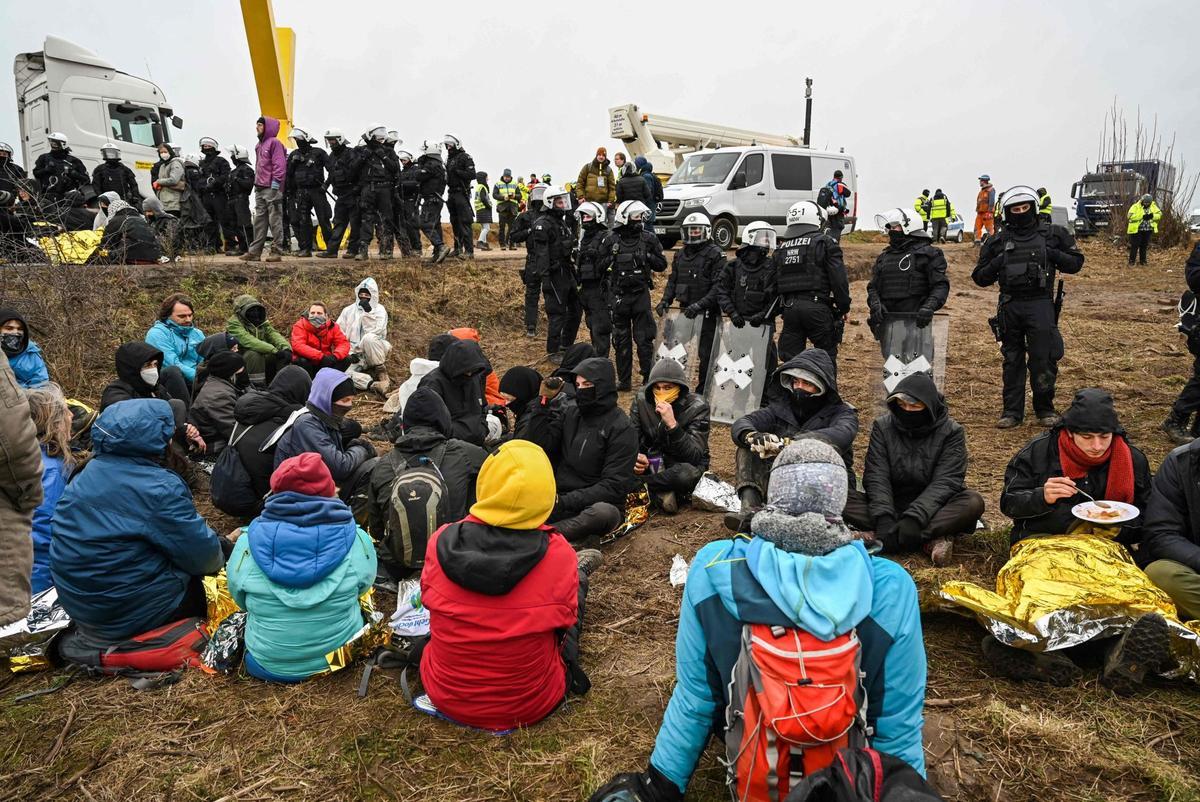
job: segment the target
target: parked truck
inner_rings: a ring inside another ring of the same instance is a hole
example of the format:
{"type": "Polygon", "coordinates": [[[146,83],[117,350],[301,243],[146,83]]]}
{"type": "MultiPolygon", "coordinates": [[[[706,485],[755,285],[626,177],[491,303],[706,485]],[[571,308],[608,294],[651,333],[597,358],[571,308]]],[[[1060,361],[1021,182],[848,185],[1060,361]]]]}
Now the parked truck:
{"type": "Polygon", "coordinates": [[[1153,195],[1160,208],[1166,208],[1170,202],[1175,182],[1175,166],[1160,160],[1147,160],[1100,162],[1094,172],[1087,173],[1073,185],[1071,195],[1075,202],[1074,229],[1077,237],[1085,237],[1108,231],[1119,232],[1124,223],[1126,211],[1133,201],[1147,193],[1153,195]]]}

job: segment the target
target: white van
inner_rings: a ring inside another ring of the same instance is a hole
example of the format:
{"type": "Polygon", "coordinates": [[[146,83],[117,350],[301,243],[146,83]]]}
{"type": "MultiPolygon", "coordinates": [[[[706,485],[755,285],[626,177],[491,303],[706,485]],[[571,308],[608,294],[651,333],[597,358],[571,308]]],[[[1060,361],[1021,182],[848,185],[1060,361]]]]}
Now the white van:
{"type": "Polygon", "coordinates": [[[788,208],[799,200],[816,200],[819,190],[832,179],[835,169],[843,172],[843,181],[851,190],[846,230],[853,230],[857,217],[858,193],[854,158],[845,154],[798,148],[763,146],[747,146],[698,151],[687,156],[664,187],[664,197],[658,206],[654,230],[666,248],[678,243],[682,220],[695,211],[704,212],[712,221],[714,241],[722,248],[736,247],[741,229],[750,222],[762,220],[772,224],[782,235],[788,208]]]}

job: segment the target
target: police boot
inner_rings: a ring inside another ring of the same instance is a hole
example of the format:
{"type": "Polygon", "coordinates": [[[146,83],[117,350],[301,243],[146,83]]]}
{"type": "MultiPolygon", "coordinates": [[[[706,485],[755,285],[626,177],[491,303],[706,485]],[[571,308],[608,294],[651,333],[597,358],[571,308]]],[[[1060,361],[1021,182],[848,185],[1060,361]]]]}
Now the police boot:
{"type": "Polygon", "coordinates": [[[389,249],[389,250],[379,252],[378,257],[381,260],[392,260],[393,256],[393,252],[389,249]]]}
{"type": "Polygon", "coordinates": [[[336,251],[332,252],[327,250],[325,251],[319,251],[315,254],[317,258],[337,258],[337,254],[336,251]]]}
{"type": "Polygon", "coordinates": [[[1182,445],[1191,443],[1194,438],[1189,433],[1186,428],[1187,424],[1186,420],[1172,412],[1161,425],[1162,430],[1175,445],[1182,445]]]}
{"type": "Polygon", "coordinates": [[[296,255],[302,258],[311,258],[313,255],[312,251],[308,249],[301,249],[296,255]]]}
{"type": "Polygon", "coordinates": [[[368,261],[368,255],[366,250],[364,249],[354,256],[355,261],[368,261]]]}
{"type": "Polygon", "coordinates": [[[763,507],[763,497],[757,487],[744,487],[739,493],[741,509],[738,513],[727,513],[724,517],[724,524],[727,529],[738,533],[749,534],[752,516],[763,507]]]}
{"type": "Polygon", "coordinates": [[[433,264],[439,264],[445,261],[450,252],[448,248],[443,244],[442,244],[435,247],[432,255],[429,261],[433,264]]]}

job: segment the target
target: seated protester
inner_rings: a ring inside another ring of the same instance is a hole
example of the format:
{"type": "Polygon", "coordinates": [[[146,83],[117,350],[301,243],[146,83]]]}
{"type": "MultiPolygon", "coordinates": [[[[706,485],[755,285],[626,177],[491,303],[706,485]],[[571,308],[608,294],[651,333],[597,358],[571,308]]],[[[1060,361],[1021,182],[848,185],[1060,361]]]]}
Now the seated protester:
{"type": "Polygon", "coordinates": [[[0,346],[8,360],[19,386],[26,389],[43,385],[49,382],[48,371],[40,348],[30,337],[28,324],[20,313],[14,309],[0,309],[0,346]]]}
{"type": "Polygon", "coordinates": [[[114,191],[107,191],[99,194],[96,199],[98,208],[93,220],[92,226],[92,230],[103,230],[108,222],[108,209],[112,201],[121,199],[120,194],[114,191]]]}
{"type": "Polygon", "coordinates": [[[373,389],[385,394],[390,387],[384,364],[392,346],[387,340],[388,313],[381,301],[379,288],[375,280],[368,276],[357,285],[355,302],[344,307],[337,320],[337,325],[350,342],[351,372],[364,374],[365,378],[379,382],[373,389]]]}
{"type": "Polygon", "coordinates": [[[42,479],[44,475],[42,459],[34,423],[31,417],[25,392],[17,387],[6,358],[0,350],[0,407],[5,411],[0,417],[0,466],[3,470],[0,482],[0,565],[0,628],[25,619],[30,611],[30,581],[34,552],[29,543],[29,535],[34,511],[43,501],[42,479]]]}
{"type": "Polygon", "coordinates": [[[234,315],[228,318],[226,332],[235,338],[245,361],[250,383],[258,387],[267,385],[278,370],[292,363],[293,354],[289,342],[268,321],[265,307],[251,295],[243,294],[234,299],[234,315]]]}
{"type": "Polygon", "coordinates": [[[543,377],[535,370],[522,364],[509,369],[500,380],[499,391],[506,401],[509,423],[509,433],[515,432],[518,426],[527,418],[530,404],[537,399],[543,377]]]}
{"type": "Polygon", "coordinates": [[[1143,532],[1138,557],[1151,581],[1168,594],[1175,605],[1181,622],[1200,619],[1200,503],[1200,472],[1197,468],[1200,457],[1200,439],[1172,450],[1164,460],[1154,478],[1151,493],[1145,509],[1143,532]]]}
{"type": "Polygon", "coordinates": [[[177,258],[181,251],[181,241],[180,224],[178,218],[167,212],[161,200],[156,197],[147,197],[141,202],[142,213],[155,234],[162,256],[170,260],[177,258]]]}
{"type": "Polygon", "coordinates": [[[177,426],[177,439],[182,447],[185,443],[199,452],[205,451],[206,445],[197,428],[187,421],[187,413],[191,403],[191,397],[179,366],[162,368],[163,353],[145,342],[133,341],[119,346],[115,355],[115,362],[117,379],[106,386],[102,392],[98,411],[102,413],[108,407],[126,400],[155,398],[171,402],[177,426]]]}
{"type": "Polygon", "coordinates": [[[163,353],[163,367],[177,367],[188,386],[194,389],[197,368],[203,357],[198,348],[205,339],[204,333],[194,325],[194,303],[190,297],[181,293],[173,293],[166,298],[160,306],[156,321],[146,333],[145,341],[163,353]]]}
{"type": "Polygon", "coordinates": [[[350,364],[350,344],[337,324],[330,321],[324,303],[314,302],[310,306],[306,315],[298,319],[292,328],[290,340],[294,363],[300,366],[313,375],[323,367],[344,371],[350,364]]]}
{"type": "Polygon", "coordinates": [[[187,617],[206,617],[207,605],[201,577],[218,572],[223,564],[220,541],[197,511],[183,478],[163,464],[176,424],[170,405],[159,399],[136,398],[104,408],[92,430],[93,456],[65,488],[54,515],[50,553],[51,574],[61,603],[82,635],[99,644],[110,644],[187,617]]]}
{"type": "Polygon", "coordinates": [[[901,566],[887,559],[872,558],[841,520],[849,476],[836,449],[817,440],[803,440],[784,447],[771,470],[767,505],[754,516],[752,535],[708,543],[693,558],[684,589],[676,643],[676,682],[645,773],[619,776],[591,797],[595,800],[681,800],[710,737],[724,738],[730,686],[745,625],[760,625],[801,630],[825,642],[854,631],[859,639],[870,747],[902,759],[923,776],[925,769],[922,736],[926,675],[926,659],[915,583],[901,566]]]}
{"type": "Polygon", "coordinates": [[[162,254],[156,235],[141,213],[123,200],[117,199],[109,203],[106,222],[98,249],[98,261],[107,264],[157,264],[162,254]]]}
{"type": "Polygon", "coordinates": [[[553,377],[543,382],[539,399],[530,406],[527,424],[518,436],[541,446],[555,467],[555,480],[559,495],[548,520],[569,540],[577,542],[609,533],[623,521],[627,494],[636,488],[634,471],[638,450],[638,435],[628,416],[619,410],[614,366],[608,359],[592,358],[575,367],[576,387],[574,403],[557,406],[551,403],[561,390],[563,380],[553,377]]]}
{"type": "Polygon", "coordinates": [[[709,450],[708,441],[710,426],[709,407],[702,397],[691,392],[682,366],[672,358],[659,360],[651,370],[646,387],[633,398],[630,416],[638,433],[640,447],[633,472],[645,480],[652,502],[666,514],[676,514],[682,501],[687,499],[709,465],[709,450]]]}
{"type": "Polygon", "coordinates": [[[242,390],[235,384],[235,376],[243,372],[245,367],[241,354],[231,351],[221,351],[207,362],[207,379],[194,400],[189,412],[189,419],[197,429],[207,445],[206,454],[210,457],[215,457],[226,447],[236,422],[235,409],[238,398],[242,395],[242,390]]]}
{"type": "Polygon", "coordinates": [[[564,382],[560,395],[562,400],[573,399],[575,391],[575,368],[584,360],[596,358],[598,354],[592,344],[587,342],[578,342],[566,349],[561,362],[551,374],[551,377],[561,378],[564,382]]]}
{"type": "MultiPolygon", "coordinates": [[[[240,350],[236,341],[233,337],[222,331],[204,338],[196,348],[196,350],[202,361],[197,365],[193,388],[194,394],[198,394],[207,376],[207,364],[217,353],[226,352],[236,352],[240,350]]],[[[244,390],[250,385],[246,373],[242,371],[236,375],[236,383],[240,389],[244,390]]]]}
{"type": "Polygon", "coordinates": [[[569,693],[585,694],[591,685],[579,665],[579,643],[589,574],[603,562],[599,551],[585,550],[576,555],[569,543],[545,521],[555,503],[554,473],[543,451],[528,442],[517,440],[503,444],[484,464],[478,478],[476,502],[465,519],[441,528],[429,542],[421,582],[421,602],[430,614],[430,633],[419,662],[422,685],[438,712],[455,722],[480,729],[502,731],[535,724],[550,715],[569,693]]]}
{"type": "MultiPolygon", "coordinates": [[[[397,476],[408,469],[433,464],[444,485],[444,494],[438,506],[437,526],[462,519],[475,500],[475,480],[488,454],[482,448],[450,436],[452,425],[450,414],[440,396],[428,388],[420,388],[410,397],[403,413],[397,413],[389,427],[394,434],[394,448],[379,460],[372,471],[368,493],[369,511],[369,531],[376,541],[384,541],[391,512],[391,495],[397,476]]],[[[424,558],[424,553],[413,556],[418,563],[424,558]]],[[[388,555],[395,563],[401,555],[388,555]]]]}
{"type": "Polygon", "coordinates": [[[853,485],[853,442],[859,427],[858,411],[842,400],[838,393],[835,365],[826,351],[811,347],[780,366],[770,381],[778,382],[784,392],[771,400],[767,406],[752,412],[735,421],[731,428],[732,439],[738,448],[736,456],[736,485],[742,507],[741,514],[726,514],[725,525],[734,531],[747,532],[751,516],[762,506],[772,460],[785,445],[784,440],[802,435],[817,436],[834,446],[841,455],[853,485]]]}
{"type": "Polygon", "coordinates": [[[365,486],[375,462],[376,453],[373,445],[360,437],[362,427],[345,417],[352,407],[355,391],[352,380],[343,372],[330,368],[322,368],[314,378],[306,406],[307,410],[278,440],[274,461],[276,469],[286,459],[307,452],[315,452],[322,457],[339,489],[339,498],[349,503],[353,500],[356,516],[365,507],[366,495],[365,486]]]}
{"type": "Polygon", "coordinates": [[[57,221],[65,231],[71,232],[76,231],[91,231],[96,214],[95,210],[86,207],[86,201],[82,193],[78,190],[70,190],[63,197],[64,204],[60,209],[59,219],[57,221]]]}
{"type": "Polygon", "coordinates": [[[937,567],[947,565],[952,556],[953,538],[973,531],[985,507],[981,494],[966,488],[967,450],[964,430],[948,413],[945,402],[928,373],[918,372],[903,379],[887,398],[888,413],[874,419],[863,474],[863,492],[852,488],[843,516],[848,524],[862,531],[874,531],[886,554],[895,554],[924,549],[937,567]]]}
{"type": "MultiPolygon", "coordinates": [[[[489,360],[485,377],[485,398],[489,406],[502,406],[506,403],[499,390],[499,377],[495,374],[489,360]]],[[[468,327],[460,327],[447,332],[460,340],[470,340],[480,345],[482,351],[482,344],[478,330],[468,327]]],[[[485,354],[484,359],[487,359],[485,354]]]]}
{"type": "Polygon", "coordinates": [[[42,502],[33,512],[32,536],[33,548],[32,593],[37,594],[53,586],[50,570],[50,548],[52,523],[56,506],[63,492],[75,462],[70,443],[72,416],[58,385],[48,384],[25,393],[41,450],[42,472],[42,502]]]}
{"type": "Polygon", "coordinates": [[[428,387],[441,396],[451,414],[452,422],[451,436],[482,447],[487,439],[488,431],[484,385],[485,375],[491,369],[478,344],[470,339],[460,339],[450,344],[441,357],[438,366],[420,380],[419,387],[428,387]]]}
{"type": "Polygon", "coordinates": [[[261,514],[251,522],[235,544],[227,566],[229,591],[237,606],[246,612],[244,667],[250,675],[266,681],[294,683],[330,669],[325,656],[345,644],[362,628],[364,621],[358,598],[373,585],[377,568],[376,553],[369,536],[357,526],[348,506],[336,498],[336,488],[328,468],[318,454],[303,453],[283,461],[271,476],[270,495],[261,514]]]}
{"type": "Polygon", "coordinates": [[[410,361],[410,377],[404,381],[390,397],[383,407],[385,413],[402,412],[408,399],[419,386],[424,377],[438,367],[441,359],[449,345],[458,340],[452,335],[445,333],[434,336],[430,341],[426,358],[417,357],[410,361]]]}

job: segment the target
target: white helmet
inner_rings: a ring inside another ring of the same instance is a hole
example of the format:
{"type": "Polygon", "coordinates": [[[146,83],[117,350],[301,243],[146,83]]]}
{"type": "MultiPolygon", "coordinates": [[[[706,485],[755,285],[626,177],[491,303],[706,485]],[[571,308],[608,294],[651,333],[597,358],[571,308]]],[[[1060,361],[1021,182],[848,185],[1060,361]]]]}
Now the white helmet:
{"type": "Polygon", "coordinates": [[[441,150],[443,146],[441,142],[427,139],[423,143],[421,148],[423,155],[431,156],[440,159],[442,158],[441,150]]]}
{"type": "Polygon", "coordinates": [[[328,128],[324,135],[324,138],[328,146],[332,147],[331,142],[338,144],[347,144],[347,140],[342,130],[338,128],[328,128]]]}
{"type": "Polygon", "coordinates": [[[777,241],[777,234],[774,228],[769,223],[759,220],[746,225],[742,234],[742,244],[774,249],[777,241]]]}
{"type": "Polygon", "coordinates": [[[1026,202],[1037,205],[1038,201],[1037,191],[1027,185],[1016,185],[1003,192],[1002,197],[1002,208],[1006,209],[1010,206],[1026,202]]]}
{"type": "Polygon", "coordinates": [[[218,141],[211,137],[202,137],[199,141],[199,146],[202,151],[206,145],[211,146],[215,150],[219,151],[219,145],[218,141]]]}
{"type": "Polygon", "coordinates": [[[570,211],[570,195],[565,189],[548,184],[540,185],[545,187],[542,198],[543,206],[548,209],[561,208],[564,211],[570,211]],[[560,207],[556,204],[560,199],[564,204],[560,207]]]}
{"type": "Polygon", "coordinates": [[[449,148],[461,149],[462,147],[461,141],[455,136],[451,134],[445,134],[442,140],[442,144],[449,148]]]}
{"type": "Polygon", "coordinates": [[[62,148],[67,149],[69,144],[66,135],[60,132],[51,132],[47,137],[48,142],[51,143],[51,147],[53,147],[53,143],[59,143],[62,148]]]}
{"type": "Polygon", "coordinates": [[[705,214],[700,212],[693,212],[684,219],[681,228],[681,237],[684,244],[696,244],[710,239],[711,233],[711,222],[705,214]],[[698,233],[691,233],[698,229],[698,233]]]}
{"type": "Polygon", "coordinates": [[[923,228],[922,220],[914,213],[901,207],[887,210],[874,216],[874,220],[879,229],[885,231],[892,225],[900,224],[903,234],[914,236],[931,236],[923,228]]]}
{"type": "Polygon", "coordinates": [[[230,156],[235,161],[242,161],[249,162],[250,158],[250,155],[248,150],[238,145],[233,145],[230,150],[230,156]]]}
{"type": "Polygon", "coordinates": [[[388,130],[385,139],[385,144],[395,146],[403,143],[399,136],[398,131],[394,130],[388,130]]]}
{"type": "Polygon", "coordinates": [[[4,142],[0,142],[0,152],[6,152],[11,156],[14,152],[11,146],[4,142]]]}
{"type": "Polygon", "coordinates": [[[650,210],[645,204],[640,201],[625,201],[619,205],[614,215],[614,225],[621,226],[636,222],[642,222],[650,214],[650,210]]]}
{"type": "Polygon", "coordinates": [[[387,132],[386,126],[380,125],[371,125],[363,135],[363,140],[366,142],[373,140],[380,143],[386,142],[387,132]]]}
{"type": "Polygon", "coordinates": [[[411,162],[415,160],[412,153],[406,150],[398,150],[397,153],[398,159],[402,162],[411,162]]]}
{"type": "MultiPolygon", "coordinates": [[[[107,142],[100,148],[102,159],[120,159],[120,149],[115,143],[107,142]]],[[[2,150],[3,146],[0,146],[0,150],[2,150]]]]}
{"type": "Polygon", "coordinates": [[[530,191],[529,202],[541,204],[543,202],[543,198],[548,188],[548,186],[544,184],[538,184],[530,191]]]}
{"type": "Polygon", "coordinates": [[[314,144],[318,141],[310,134],[306,130],[295,127],[293,127],[289,133],[290,138],[297,142],[301,142],[302,141],[310,144],[314,144]]]}
{"type": "Polygon", "coordinates": [[[581,204],[575,212],[581,223],[591,222],[593,221],[602,225],[604,224],[606,217],[605,208],[596,202],[587,201],[581,204]],[[592,218],[590,221],[583,220],[584,216],[592,218]]]}
{"type": "Polygon", "coordinates": [[[785,223],[788,228],[794,225],[810,225],[819,228],[826,216],[824,212],[815,202],[805,200],[795,203],[790,206],[786,214],[785,223]]]}
{"type": "Polygon", "coordinates": [[[185,167],[191,165],[189,166],[197,167],[199,164],[199,158],[194,154],[187,154],[183,159],[185,167]]]}

